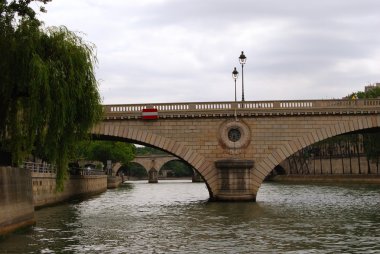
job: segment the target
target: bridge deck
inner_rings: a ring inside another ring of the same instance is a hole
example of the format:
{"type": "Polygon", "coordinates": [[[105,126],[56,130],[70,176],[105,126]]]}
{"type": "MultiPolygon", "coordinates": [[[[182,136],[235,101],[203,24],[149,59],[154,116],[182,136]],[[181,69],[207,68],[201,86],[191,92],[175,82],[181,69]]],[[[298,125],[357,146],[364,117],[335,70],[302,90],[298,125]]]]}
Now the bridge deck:
{"type": "Polygon", "coordinates": [[[216,117],[243,116],[247,117],[295,115],[313,115],[358,114],[375,114],[379,113],[380,105],[380,99],[361,99],[357,100],[345,99],[337,100],[297,100],[275,101],[218,102],[200,102],[178,103],[137,104],[104,105],[105,119],[111,120],[114,119],[141,119],[141,113],[143,109],[152,108],[158,109],[159,118],[185,118],[216,117]]]}

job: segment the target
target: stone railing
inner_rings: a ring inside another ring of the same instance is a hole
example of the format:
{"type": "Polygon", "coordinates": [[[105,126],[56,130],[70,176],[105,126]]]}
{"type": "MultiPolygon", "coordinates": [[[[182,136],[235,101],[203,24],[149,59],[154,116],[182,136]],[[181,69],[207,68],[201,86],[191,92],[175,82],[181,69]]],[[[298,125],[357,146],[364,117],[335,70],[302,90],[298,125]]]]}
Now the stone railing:
{"type": "Polygon", "coordinates": [[[105,119],[137,119],[141,118],[142,109],[153,108],[157,109],[160,118],[168,118],[173,117],[177,118],[198,117],[221,117],[233,115],[248,116],[277,115],[291,115],[296,114],[300,115],[319,114],[355,114],[380,113],[380,99],[360,99],[356,100],[346,99],[335,99],[331,100],[295,100],[273,101],[220,102],[201,102],[179,103],[140,104],[103,105],[105,119]]]}
{"type": "Polygon", "coordinates": [[[31,172],[38,173],[56,173],[56,170],[54,166],[50,164],[46,163],[27,162],[26,162],[24,162],[24,168],[31,171],[31,172]]]}

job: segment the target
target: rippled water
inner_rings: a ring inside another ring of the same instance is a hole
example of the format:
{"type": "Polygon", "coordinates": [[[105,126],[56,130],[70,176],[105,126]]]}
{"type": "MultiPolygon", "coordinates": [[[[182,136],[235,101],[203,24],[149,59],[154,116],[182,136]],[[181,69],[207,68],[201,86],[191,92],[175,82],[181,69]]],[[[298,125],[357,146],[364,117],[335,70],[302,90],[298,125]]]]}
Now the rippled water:
{"type": "Polygon", "coordinates": [[[198,183],[171,181],[162,181],[156,185],[143,182],[128,183],[116,190],[109,190],[103,194],[81,202],[79,201],[42,209],[36,212],[37,225],[29,230],[12,235],[0,241],[0,253],[256,253],[380,253],[380,186],[368,185],[305,185],[265,183],[261,188],[256,203],[209,203],[207,189],[203,183],[198,183]]]}

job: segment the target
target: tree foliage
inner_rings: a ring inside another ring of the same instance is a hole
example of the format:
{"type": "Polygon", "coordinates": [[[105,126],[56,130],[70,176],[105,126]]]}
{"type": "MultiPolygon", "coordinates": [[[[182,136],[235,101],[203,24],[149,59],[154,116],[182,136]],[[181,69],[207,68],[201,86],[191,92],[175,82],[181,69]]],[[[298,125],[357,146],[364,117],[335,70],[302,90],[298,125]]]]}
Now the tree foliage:
{"type": "Polygon", "coordinates": [[[134,159],[135,153],[135,145],[123,142],[107,141],[84,141],[79,144],[76,149],[76,159],[95,160],[102,161],[105,166],[108,160],[111,160],[113,162],[119,162],[123,165],[128,165],[130,161],[134,159]]]}
{"type": "Polygon", "coordinates": [[[380,96],[380,88],[379,86],[375,86],[365,91],[359,91],[351,94],[346,97],[351,98],[357,97],[359,99],[370,99],[379,98],[380,96]]]}
{"type": "Polygon", "coordinates": [[[81,37],[64,27],[58,27],[44,28],[39,20],[35,19],[35,12],[28,6],[32,2],[46,3],[50,0],[35,1],[31,0],[6,2],[8,1],[0,0],[0,137],[1,149],[11,154],[13,164],[17,165],[21,163],[25,156],[31,153],[46,161],[56,164],[57,170],[58,188],[62,187],[62,181],[65,177],[69,152],[77,141],[83,139],[94,123],[100,119],[102,112],[101,102],[97,83],[94,72],[94,65],[96,61],[94,46],[84,41],[81,37]]]}
{"type": "Polygon", "coordinates": [[[145,168],[141,165],[137,163],[131,163],[127,166],[125,165],[120,168],[120,172],[121,171],[126,175],[131,176],[129,177],[134,177],[142,179],[143,178],[147,178],[148,176],[148,174],[145,168]]]}
{"type": "Polygon", "coordinates": [[[167,155],[169,154],[161,150],[150,147],[143,146],[145,147],[136,147],[136,155],[167,155]]]}
{"type": "Polygon", "coordinates": [[[163,165],[164,166],[160,169],[163,170],[170,170],[174,172],[174,176],[179,177],[186,177],[191,176],[193,175],[193,171],[191,166],[187,164],[182,161],[178,160],[172,160],[174,161],[170,161],[163,165]]]}

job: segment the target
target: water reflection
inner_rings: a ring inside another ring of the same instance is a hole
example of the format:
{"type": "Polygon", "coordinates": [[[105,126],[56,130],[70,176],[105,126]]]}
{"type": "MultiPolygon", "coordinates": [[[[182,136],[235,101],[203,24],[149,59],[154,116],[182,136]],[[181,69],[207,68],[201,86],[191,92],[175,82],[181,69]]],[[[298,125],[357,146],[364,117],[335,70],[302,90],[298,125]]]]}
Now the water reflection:
{"type": "Polygon", "coordinates": [[[170,181],[157,184],[148,184],[144,182],[129,183],[122,188],[108,191],[102,195],[80,202],[74,202],[47,208],[37,211],[37,225],[30,231],[13,235],[0,242],[0,249],[6,253],[164,253],[172,252],[183,253],[250,253],[254,252],[309,253],[335,253],[348,252],[373,253],[380,250],[380,186],[321,185],[283,184],[266,183],[262,187],[255,203],[208,203],[208,191],[203,183],[180,182],[170,181]]]}

